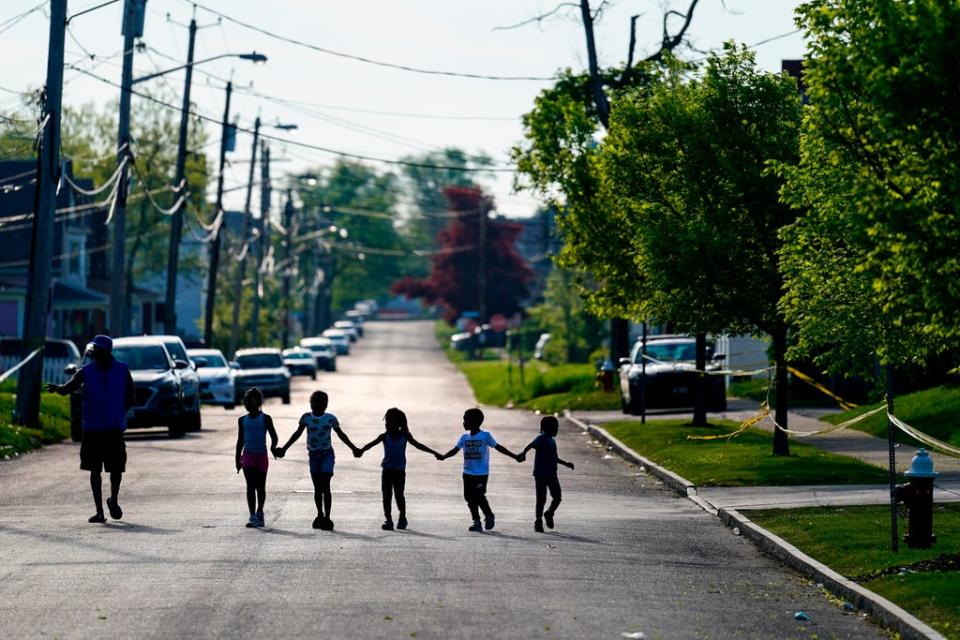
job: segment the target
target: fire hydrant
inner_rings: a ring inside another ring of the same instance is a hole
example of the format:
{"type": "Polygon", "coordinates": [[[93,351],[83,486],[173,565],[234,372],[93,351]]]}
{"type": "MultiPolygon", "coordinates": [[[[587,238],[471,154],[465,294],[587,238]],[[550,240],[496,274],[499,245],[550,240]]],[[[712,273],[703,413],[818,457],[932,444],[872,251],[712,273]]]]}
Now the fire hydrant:
{"type": "Polygon", "coordinates": [[[597,374],[596,378],[605,392],[609,392],[613,391],[614,375],[614,366],[610,360],[605,360],[597,374]]]}
{"type": "Polygon", "coordinates": [[[933,521],[933,480],[938,475],[933,468],[933,462],[926,450],[920,448],[911,463],[911,467],[905,474],[908,478],[908,484],[896,486],[895,494],[897,502],[903,502],[908,510],[908,525],[904,540],[909,548],[929,548],[937,541],[932,529],[933,521]]]}

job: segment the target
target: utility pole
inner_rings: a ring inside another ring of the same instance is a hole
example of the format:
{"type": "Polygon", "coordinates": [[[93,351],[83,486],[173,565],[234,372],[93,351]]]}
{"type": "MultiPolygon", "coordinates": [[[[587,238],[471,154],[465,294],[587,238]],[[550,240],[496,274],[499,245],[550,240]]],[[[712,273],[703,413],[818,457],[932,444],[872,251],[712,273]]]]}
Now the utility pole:
{"type": "Polygon", "coordinates": [[[49,307],[55,221],[56,198],[61,176],[60,142],[65,32],[67,15],[67,0],[51,0],[47,74],[44,97],[38,155],[29,269],[26,293],[23,333],[23,356],[39,348],[39,353],[19,371],[16,400],[16,423],[32,428],[38,427],[43,367],[43,355],[49,307]]]}
{"type": "Polygon", "coordinates": [[[292,255],[293,221],[294,207],[292,199],[292,189],[287,189],[287,201],[284,209],[283,224],[285,231],[283,265],[284,265],[282,287],[283,323],[281,341],[282,349],[287,349],[289,345],[290,313],[290,297],[292,262],[292,255]]]}
{"type": "Polygon", "coordinates": [[[258,231],[256,241],[255,265],[253,277],[253,308],[251,322],[252,346],[259,346],[259,319],[262,294],[262,276],[261,272],[263,264],[264,252],[267,236],[271,197],[270,174],[270,151],[265,141],[262,141],[261,158],[261,182],[260,186],[261,204],[261,214],[257,226],[258,231]]]}
{"type": "Polygon", "coordinates": [[[255,123],[251,157],[240,238],[242,243],[240,248],[241,258],[235,275],[230,346],[230,358],[236,351],[239,343],[240,313],[243,292],[242,285],[245,275],[246,259],[249,252],[249,243],[252,190],[253,186],[261,121],[258,115],[255,123]]]}
{"type": "Polygon", "coordinates": [[[205,304],[204,329],[204,341],[208,348],[213,346],[213,321],[219,264],[221,248],[221,232],[224,223],[223,198],[225,164],[230,127],[229,117],[232,92],[232,81],[227,81],[225,105],[222,123],[222,136],[220,144],[219,165],[217,192],[214,209],[214,227],[211,233],[207,293],[205,304]]]}
{"type": "Polygon", "coordinates": [[[892,363],[887,363],[885,370],[886,375],[885,394],[887,415],[888,463],[888,477],[890,497],[891,549],[896,554],[899,550],[899,540],[897,514],[896,481],[895,426],[890,416],[894,416],[894,373],[892,363]]]}
{"type": "Polygon", "coordinates": [[[129,165],[133,158],[130,148],[130,120],[133,73],[134,40],[142,36],[146,0],[125,0],[122,25],[123,45],[123,57],[119,115],[117,161],[120,171],[112,222],[113,228],[109,329],[116,336],[122,336],[129,332],[129,311],[127,307],[125,268],[125,223],[129,181],[129,165]]]}
{"type": "Polygon", "coordinates": [[[488,211],[485,201],[482,198],[479,203],[479,218],[478,223],[479,227],[478,270],[478,285],[479,303],[478,307],[479,315],[479,324],[482,325],[486,321],[487,283],[487,233],[488,211]]]}
{"type": "Polygon", "coordinates": [[[177,186],[177,205],[172,216],[168,259],[164,317],[165,333],[172,334],[177,333],[176,297],[179,255],[183,224],[183,212],[185,208],[187,190],[186,179],[186,170],[187,139],[190,111],[190,97],[194,58],[194,52],[197,27],[196,19],[192,17],[189,27],[188,53],[185,71],[185,80],[178,145],[175,182],[177,186]]]}

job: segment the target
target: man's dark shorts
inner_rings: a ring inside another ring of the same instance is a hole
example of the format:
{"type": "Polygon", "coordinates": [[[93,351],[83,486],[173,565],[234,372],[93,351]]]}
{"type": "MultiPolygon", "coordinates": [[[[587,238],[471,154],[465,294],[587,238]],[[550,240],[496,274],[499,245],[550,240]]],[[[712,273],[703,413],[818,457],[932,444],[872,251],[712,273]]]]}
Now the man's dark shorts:
{"type": "Polygon", "coordinates": [[[80,452],[81,463],[79,468],[89,471],[124,472],[127,458],[123,430],[93,431],[84,430],[82,438],[80,452]]]}

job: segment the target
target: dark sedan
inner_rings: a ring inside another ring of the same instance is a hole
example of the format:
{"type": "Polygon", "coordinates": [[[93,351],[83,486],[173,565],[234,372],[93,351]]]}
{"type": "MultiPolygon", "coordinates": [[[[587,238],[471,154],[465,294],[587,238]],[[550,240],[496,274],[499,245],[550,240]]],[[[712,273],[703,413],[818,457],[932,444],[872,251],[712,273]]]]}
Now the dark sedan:
{"type": "MultiPolygon", "coordinates": [[[[686,408],[694,406],[695,388],[698,376],[695,365],[695,339],[687,336],[654,336],[647,339],[644,356],[641,340],[635,343],[630,357],[620,360],[621,405],[624,413],[638,415],[641,411],[641,391],[645,396],[646,408],[686,408]]],[[[726,392],[724,375],[706,375],[706,402],[708,411],[726,411],[726,392]]],[[[722,356],[714,356],[714,344],[708,340],[706,372],[720,371],[722,356]]]]}

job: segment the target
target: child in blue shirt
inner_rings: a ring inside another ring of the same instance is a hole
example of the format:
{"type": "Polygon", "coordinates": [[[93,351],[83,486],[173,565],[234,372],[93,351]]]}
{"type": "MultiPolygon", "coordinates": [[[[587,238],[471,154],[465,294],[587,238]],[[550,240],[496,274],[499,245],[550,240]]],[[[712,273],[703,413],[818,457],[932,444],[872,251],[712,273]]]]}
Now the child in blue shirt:
{"type": "Polygon", "coordinates": [[[489,475],[489,449],[491,448],[520,462],[521,458],[496,442],[491,433],[480,430],[485,416],[479,408],[473,408],[465,411],[463,418],[463,428],[469,432],[462,435],[455,446],[445,454],[438,454],[436,459],[441,460],[451,457],[462,449],[464,454],[463,459],[463,472],[464,496],[471,514],[473,523],[468,530],[474,532],[482,532],[479,513],[482,511],[485,517],[484,525],[488,531],[495,527],[495,515],[492,511],[486,498],[486,491],[489,475]]]}
{"type": "Polygon", "coordinates": [[[406,529],[408,525],[404,492],[405,486],[406,449],[408,443],[417,449],[438,456],[436,451],[418,442],[409,431],[406,414],[398,408],[389,408],[384,416],[385,431],[372,441],[355,451],[355,456],[359,458],[365,452],[379,443],[383,443],[384,455],[382,463],[381,485],[385,520],[382,526],[382,530],[394,530],[394,524],[392,518],[392,501],[395,496],[398,512],[397,529],[406,529]]]}
{"type": "Polygon", "coordinates": [[[561,489],[558,479],[558,463],[574,470],[574,464],[563,460],[558,457],[557,445],[555,439],[558,434],[559,424],[557,418],[553,416],[544,416],[541,420],[540,425],[541,433],[518,455],[522,462],[525,458],[527,452],[532,448],[535,452],[533,475],[535,480],[536,502],[536,517],[534,528],[535,532],[544,533],[543,520],[551,530],[554,526],[554,515],[561,501],[561,489]],[[551,503],[548,509],[544,511],[547,491],[551,495],[551,503]]]}

